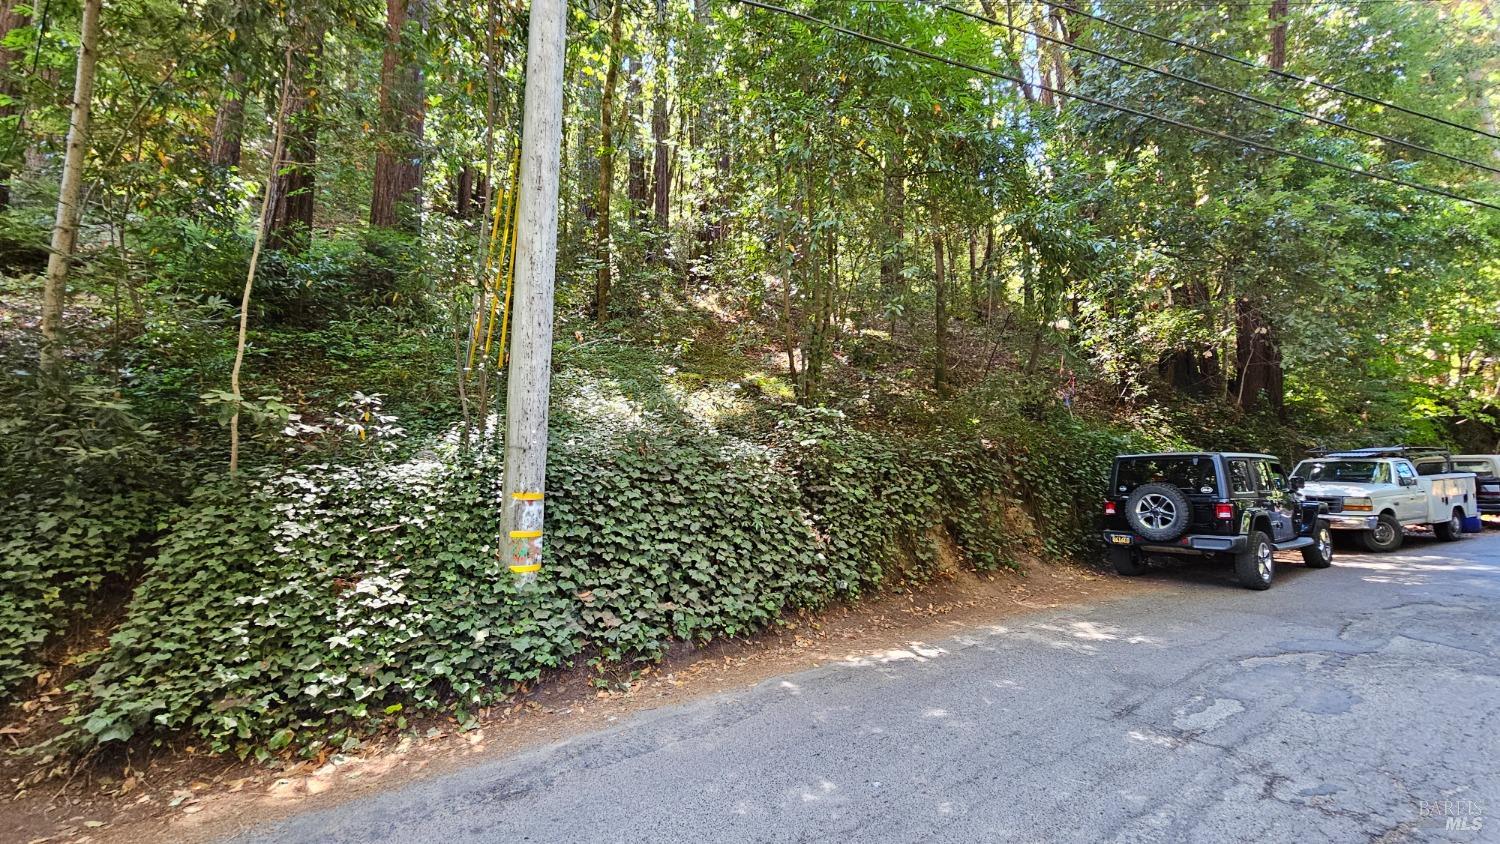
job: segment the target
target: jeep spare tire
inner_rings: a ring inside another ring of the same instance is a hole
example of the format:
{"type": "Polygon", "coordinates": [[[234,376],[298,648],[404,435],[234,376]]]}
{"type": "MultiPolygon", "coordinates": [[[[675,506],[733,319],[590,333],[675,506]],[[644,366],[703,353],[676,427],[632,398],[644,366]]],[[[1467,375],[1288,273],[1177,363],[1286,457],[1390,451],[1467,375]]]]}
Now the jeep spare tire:
{"type": "Polygon", "coordinates": [[[1128,496],[1125,506],[1125,517],[1131,528],[1140,536],[1150,541],[1163,542],[1176,539],[1185,533],[1191,521],[1190,505],[1185,495],[1175,486],[1157,483],[1148,483],[1138,487],[1128,496]]]}

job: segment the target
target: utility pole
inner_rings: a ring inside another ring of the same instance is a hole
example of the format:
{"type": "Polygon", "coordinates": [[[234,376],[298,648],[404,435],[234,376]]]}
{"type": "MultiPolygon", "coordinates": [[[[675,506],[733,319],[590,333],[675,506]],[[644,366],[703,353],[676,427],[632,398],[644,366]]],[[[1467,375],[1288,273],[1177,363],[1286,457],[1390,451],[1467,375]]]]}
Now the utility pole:
{"type": "Polygon", "coordinates": [[[508,371],[502,525],[511,571],[522,585],[534,581],[542,563],[543,522],[555,276],[566,15],[566,0],[533,0],[529,26],[521,158],[518,181],[519,195],[511,357],[508,371]]]}

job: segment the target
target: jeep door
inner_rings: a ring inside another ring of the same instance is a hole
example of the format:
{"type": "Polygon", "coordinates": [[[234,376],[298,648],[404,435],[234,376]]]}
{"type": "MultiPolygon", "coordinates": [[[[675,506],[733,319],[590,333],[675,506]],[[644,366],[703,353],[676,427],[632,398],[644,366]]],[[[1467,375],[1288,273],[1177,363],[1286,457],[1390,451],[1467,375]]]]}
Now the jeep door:
{"type": "Polygon", "coordinates": [[[1284,542],[1296,537],[1296,528],[1293,517],[1296,507],[1296,503],[1285,474],[1278,465],[1268,460],[1254,460],[1261,506],[1265,508],[1272,524],[1273,541],[1284,542]]]}

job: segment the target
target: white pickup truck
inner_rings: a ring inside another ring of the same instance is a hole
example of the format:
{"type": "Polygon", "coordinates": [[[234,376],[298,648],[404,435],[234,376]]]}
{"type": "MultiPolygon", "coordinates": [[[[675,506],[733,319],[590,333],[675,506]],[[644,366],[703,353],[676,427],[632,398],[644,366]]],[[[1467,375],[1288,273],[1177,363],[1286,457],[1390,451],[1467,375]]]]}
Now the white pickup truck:
{"type": "Polygon", "coordinates": [[[1467,519],[1479,515],[1474,472],[1455,471],[1451,456],[1440,450],[1398,447],[1364,449],[1326,454],[1300,462],[1292,474],[1302,482],[1305,500],[1326,503],[1328,525],[1335,530],[1358,531],[1365,547],[1372,551],[1389,551],[1400,547],[1405,526],[1431,526],[1437,538],[1450,541],[1460,539],[1467,519]]]}

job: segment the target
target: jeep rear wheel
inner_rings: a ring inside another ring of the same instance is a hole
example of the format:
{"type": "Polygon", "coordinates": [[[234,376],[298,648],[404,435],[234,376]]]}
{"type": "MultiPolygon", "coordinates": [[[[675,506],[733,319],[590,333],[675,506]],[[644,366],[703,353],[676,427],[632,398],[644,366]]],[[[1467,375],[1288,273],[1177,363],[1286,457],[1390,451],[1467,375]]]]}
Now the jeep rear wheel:
{"type": "Polygon", "coordinates": [[[1145,566],[1139,554],[1132,549],[1119,548],[1109,550],[1109,559],[1115,571],[1119,574],[1125,576],[1135,576],[1144,572],[1145,566]]]}
{"type": "Polygon", "coordinates": [[[1443,541],[1456,541],[1462,538],[1462,513],[1456,507],[1447,522],[1432,525],[1436,538],[1443,541]]]}
{"type": "Polygon", "coordinates": [[[1307,568],[1327,568],[1332,564],[1333,556],[1333,547],[1331,530],[1325,522],[1319,522],[1313,533],[1314,544],[1302,549],[1303,562],[1307,568]]]}
{"type": "Polygon", "coordinates": [[[1235,557],[1236,576],[1240,584],[1248,589],[1263,590],[1268,589],[1273,581],[1275,568],[1274,547],[1266,533],[1254,530],[1249,536],[1246,549],[1235,557]]]}
{"type": "Polygon", "coordinates": [[[1361,540],[1367,550],[1374,552],[1393,551],[1400,547],[1404,538],[1401,526],[1392,514],[1383,514],[1379,517],[1376,527],[1361,534],[1361,540]]]}
{"type": "Polygon", "coordinates": [[[1124,513],[1128,524],[1139,536],[1154,542],[1164,542],[1176,539],[1186,532],[1192,517],[1191,507],[1185,495],[1177,487],[1158,483],[1148,483],[1137,487],[1126,499],[1124,513]]]}

